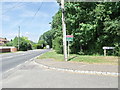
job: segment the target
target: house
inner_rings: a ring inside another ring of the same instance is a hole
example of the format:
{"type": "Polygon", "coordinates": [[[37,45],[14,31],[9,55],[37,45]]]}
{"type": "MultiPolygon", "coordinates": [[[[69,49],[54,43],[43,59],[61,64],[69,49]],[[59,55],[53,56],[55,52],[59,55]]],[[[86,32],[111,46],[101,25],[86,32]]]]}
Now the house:
{"type": "Polygon", "coordinates": [[[6,38],[1,38],[0,36],[0,45],[3,45],[9,42],[6,38]]]}

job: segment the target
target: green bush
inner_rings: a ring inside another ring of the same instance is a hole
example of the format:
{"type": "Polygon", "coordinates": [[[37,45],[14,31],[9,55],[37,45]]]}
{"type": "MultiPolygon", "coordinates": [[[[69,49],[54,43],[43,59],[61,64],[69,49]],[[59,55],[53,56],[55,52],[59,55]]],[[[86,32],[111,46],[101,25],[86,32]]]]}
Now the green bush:
{"type": "Polygon", "coordinates": [[[56,40],[53,41],[53,47],[57,53],[62,54],[63,52],[63,51],[62,38],[58,37],[54,39],[56,40]]]}
{"type": "Polygon", "coordinates": [[[120,43],[116,44],[115,43],[114,55],[116,56],[120,56],[120,43]]]}
{"type": "Polygon", "coordinates": [[[25,42],[21,42],[19,48],[20,51],[27,51],[28,50],[27,45],[27,43],[25,42]]]}
{"type": "Polygon", "coordinates": [[[43,49],[45,47],[41,45],[43,44],[34,44],[33,47],[35,49],[43,49]]]}
{"type": "Polygon", "coordinates": [[[83,55],[86,54],[82,51],[78,52],[79,55],[83,55]]]}

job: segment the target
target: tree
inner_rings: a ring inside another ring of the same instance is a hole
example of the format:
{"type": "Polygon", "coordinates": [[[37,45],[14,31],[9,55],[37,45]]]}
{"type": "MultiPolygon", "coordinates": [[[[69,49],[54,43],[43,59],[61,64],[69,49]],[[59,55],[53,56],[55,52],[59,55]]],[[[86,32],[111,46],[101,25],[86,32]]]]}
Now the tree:
{"type": "MultiPolygon", "coordinates": [[[[27,39],[29,38],[25,37],[21,37],[20,36],[19,41],[20,39],[19,50],[22,51],[32,50],[32,46],[33,42],[27,39]]],[[[15,38],[6,44],[6,46],[16,46],[14,47],[18,48],[18,37],[15,37],[15,38]]]]}
{"type": "Polygon", "coordinates": [[[53,34],[53,30],[50,30],[44,33],[44,34],[40,36],[38,43],[40,43],[44,45],[45,47],[45,45],[49,45],[51,49],[52,47],[52,42],[53,34]]]}
{"type": "MultiPolygon", "coordinates": [[[[115,47],[115,51],[114,55],[118,55],[120,51],[119,47],[120,43],[119,36],[120,38],[120,24],[119,26],[120,20],[120,2],[67,2],[69,3],[65,3],[65,18],[67,33],[68,35],[72,35],[74,36],[73,41],[70,46],[71,52],[71,53],[82,54],[103,54],[103,50],[102,47],[105,46],[110,46],[115,47]]],[[[49,43],[49,41],[52,42],[52,48],[56,50],[58,53],[62,53],[62,31],[62,24],[61,17],[62,13],[60,8],[59,10],[53,17],[52,24],[51,22],[52,28],[50,31],[46,32],[42,35],[40,40],[42,40],[42,38],[45,42],[49,43]]],[[[110,54],[112,54],[112,51],[110,51],[110,54]]]]}

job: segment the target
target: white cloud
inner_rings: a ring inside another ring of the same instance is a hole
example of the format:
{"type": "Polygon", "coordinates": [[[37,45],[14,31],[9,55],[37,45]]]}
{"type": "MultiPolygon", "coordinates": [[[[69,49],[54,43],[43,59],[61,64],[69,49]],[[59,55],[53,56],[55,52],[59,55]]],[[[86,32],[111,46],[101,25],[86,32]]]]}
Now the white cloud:
{"type": "Polygon", "coordinates": [[[20,35],[23,36],[28,37],[29,38],[32,34],[29,32],[21,32],[20,35]]]}
{"type": "Polygon", "coordinates": [[[3,32],[3,36],[14,37],[18,35],[16,32],[11,32],[7,33],[4,34],[3,32]]]}
{"type": "Polygon", "coordinates": [[[14,39],[15,36],[17,36],[17,33],[13,32],[9,32],[5,33],[6,32],[2,33],[2,37],[7,38],[9,40],[14,39]]]}
{"type": "Polygon", "coordinates": [[[2,32],[0,32],[0,38],[2,36],[2,32]]]}
{"type": "Polygon", "coordinates": [[[30,33],[29,32],[25,32],[26,33],[23,35],[27,36],[25,35],[30,35],[30,33]]]}
{"type": "MultiPolygon", "coordinates": [[[[17,35],[18,37],[18,32],[13,32],[5,33],[5,32],[2,34],[0,34],[1,36],[5,37],[9,40],[14,39],[17,35]]],[[[34,42],[33,36],[35,35],[29,32],[22,32],[21,31],[20,36],[23,36],[28,37],[29,40],[33,40],[34,42]]]]}

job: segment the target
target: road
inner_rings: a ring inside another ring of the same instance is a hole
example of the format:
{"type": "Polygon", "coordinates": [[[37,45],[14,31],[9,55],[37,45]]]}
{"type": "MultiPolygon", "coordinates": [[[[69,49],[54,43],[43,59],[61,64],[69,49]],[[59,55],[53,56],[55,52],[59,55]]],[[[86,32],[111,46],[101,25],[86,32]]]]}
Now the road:
{"type": "Polygon", "coordinates": [[[105,76],[101,75],[96,75],[82,74],[66,72],[58,71],[49,69],[42,67],[38,64],[33,61],[27,63],[21,67],[15,72],[8,77],[4,79],[2,83],[4,89],[5,88],[118,88],[118,77],[105,76]]]}
{"type": "Polygon", "coordinates": [[[118,88],[118,77],[110,76],[97,75],[81,74],[75,73],[65,72],[54,70],[48,69],[43,67],[39,64],[34,61],[30,61],[26,63],[25,64],[24,62],[31,59],[32,58],[48,51],[50,50],[32,50],[34,51],[29,51],[17,53],[14,53],[0,55],[4,58],[1,60],[3,64],[2,69],[3,67],[3,72],[5,72],[9,70],[14,67],[15,67],[20,64],[24,63],[22,66],[14,72],[12,73],[8,76],[3,79],[0,83],[2,83],[2,87],[5,88],[118,88]]]}
{"type": "Polygon", "coordinates": [[[2,63],[2,66],[1,65],[0,67],[2,67],[2,70],[1,72],[3,73],[11,69],[12,68],[13,68],[20,64],[24,63],[24,62],[33,58],[48,51],[50,50],[45,49],[47,50],[33,50],[22,52],[13,53],[1,54],[0,57],[2,57],[2,60],[1,58],[0,63],[2,63]]]}

